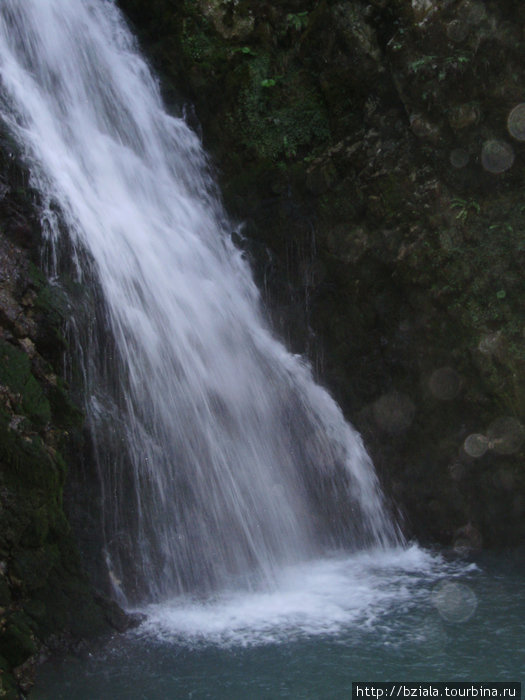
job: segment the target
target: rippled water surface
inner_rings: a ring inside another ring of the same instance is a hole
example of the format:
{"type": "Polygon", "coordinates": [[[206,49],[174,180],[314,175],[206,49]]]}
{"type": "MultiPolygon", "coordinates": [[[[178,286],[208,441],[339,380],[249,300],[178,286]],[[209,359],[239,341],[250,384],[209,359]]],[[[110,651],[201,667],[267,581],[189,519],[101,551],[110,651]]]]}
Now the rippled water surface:
{"type": "Polygon", "coordinates": [[[273,591],[243,593],[230,591],[205,600],[182,598],[146,609],[148,619],[138,630],[110,641],[109,645],[82,658],[72,658],[42,667],[32,700],[70,699],[81,700],[192,698],[267,698],[341,698],[350,696],[352,681],[525,681],[525,601],[523,596],[524,552],[478,558],[475,562],[431,554],[414,547],[321,560],[286,569],[273,591]]]}

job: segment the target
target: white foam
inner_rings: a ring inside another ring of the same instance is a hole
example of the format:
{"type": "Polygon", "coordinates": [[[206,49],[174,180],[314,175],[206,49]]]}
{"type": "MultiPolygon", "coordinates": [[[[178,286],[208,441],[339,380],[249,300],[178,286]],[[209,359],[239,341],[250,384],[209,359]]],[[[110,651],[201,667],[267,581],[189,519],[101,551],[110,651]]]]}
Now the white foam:
{"type": "Polygon", "coordinates": [[[463,563],[448,564],[440,557],[414,546],[407,548],[369,551],[315,561],[283,569],[274,589],[262,591],[226,591],[204,600],[187,597],[179,597],[144,609],[147,618],[137,633],[161,641],[193,645],[203,643],[224,646],[242,646],[284,642],[302,637],[319,636],[335,636],[350,628],[374,628],[389,612],[402,610],[426,598],[431,609],[431,588],[441,578],[463,576],[474,568],[463,563]]]}

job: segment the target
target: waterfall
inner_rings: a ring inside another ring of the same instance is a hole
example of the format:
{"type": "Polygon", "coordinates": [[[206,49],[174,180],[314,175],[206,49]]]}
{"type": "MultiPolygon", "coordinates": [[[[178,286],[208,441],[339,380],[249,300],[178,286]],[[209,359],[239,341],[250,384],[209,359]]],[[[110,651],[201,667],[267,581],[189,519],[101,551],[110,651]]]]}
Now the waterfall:
{"type": "Polygon", "coordinates": [[[199,140],[182,119],[165,113],[156,83],[114,3],[109,0],[2,0],[0,7],[0,108],[2,119],[19,144],[31,173],[31,185],[40,192],[42,223],[46,238],[48,272],[52,280],[63,274],[65,257],[75,284],[92,303],[80,313],[73,302],[67,331],[75,343],[91,445],[89,457],[98,472],[100,509],[99,550],[113,594],[125,603],[160,600],[181,592],[270,585],[276,571],[285,564],[306,561],[332,548],[360,548],[395,543],[398,537],[386,514],[373,467],[360,439],[329,394],[313,380],[308,364],[287,352],[267,325],[249,267],[230,237],[232,226],[223,210],[199,140]]]}

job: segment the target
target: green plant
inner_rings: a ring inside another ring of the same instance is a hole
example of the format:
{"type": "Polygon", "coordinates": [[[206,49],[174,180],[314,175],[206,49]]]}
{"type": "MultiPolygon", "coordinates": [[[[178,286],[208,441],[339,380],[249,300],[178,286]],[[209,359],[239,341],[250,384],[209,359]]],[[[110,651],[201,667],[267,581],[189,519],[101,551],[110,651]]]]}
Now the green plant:
{"type": "Polygon", "coordinates": [[[286,15],[286,19],[289,26],[298,32],[302,31],[306,27],[308,23],[308,11],[305,11],[297,13],[290,13],[286,15]]]}
{"type": "Polygon", "coordinates": [[[241,47],[236,47],[233,51],[234,55],[236,53],[241,53],[245,55],[254,56],[258,55],[248,46],[245,46],[241,47]]]}
{"type": "Polygon", "coordinates": [[[452,198],[451,207],[453,209],[457,209],[459,210],[456,215],[456,220],[464,222],[467,219],[469,211],[474,211],[479,214],[481,210],[479,203],[474,200],[466,200],[458,197],[452,198]]]}
{"type": "Polygon", "coordinates": [[[270,78],[266,78],[260,81],[262,82],[260,83],[262,87],[269,88],[274,87],[277,83],[279,81],[283,78],[283,75],[277,75],[275,76],[270,78]]]}
{"type": "Polygon", "coordinates": [[[283,146],[285,154],[287,158],[292,158],[296,156],[297,154],[296,148],[291,144],[287,136],[285,134],[283,137],[283,146]]]}
{"type": "Polygon", "coordinates": [[[419,71],[430,63],[436,60],[437,57],[433,55],[428,55],[414,61],[409,64],[409,70],[414,73],[419,71]]]}
{"type": "Polygon", "coordinates": [[[464,65],[470,62],[471,58],[469,56],[462,54],[456,54],[443,59],[443,65],[451,65],[453,66],[464,65]]]}

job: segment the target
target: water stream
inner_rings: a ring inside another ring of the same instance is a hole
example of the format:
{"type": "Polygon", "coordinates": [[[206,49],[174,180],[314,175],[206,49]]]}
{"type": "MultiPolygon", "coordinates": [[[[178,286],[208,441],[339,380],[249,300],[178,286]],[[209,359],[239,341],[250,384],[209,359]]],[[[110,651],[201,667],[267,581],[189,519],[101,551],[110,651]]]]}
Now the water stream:
{"type": "Polygon", "coordinates": [[[280,566],[318,556],[328,547],[359,547],[397,542],[398,535],[386,516],[372,466],[360,440],[328,393],[313,381],[309,367],[275,340],[261,314],[259,297],[246,262],[230,240],[232,226],[224,214],[197,137],[182,120],[165,113],[156,84],[113,2],[102,0],[4,0],[0,6],[0,68],[2,79],[2,117],[22,146],[32,173],[32,184],[42,195],[50,277],[59,277],[64,257],[76,263],[75,279],[100,297],[90,317],[81,319],[73,308],[68,330],[77,347],[83,375],[85,404],[101,488],[101,555],[113,593],[122,603],[158,600],[183,591],[211,591],[236,581],[242,586],[271,585],[280,566]]]}
{"type": "MultiPolygon", "coordinates": [[[[425,679],[424,649],[440,654],[450,640],[446,626],[479,621],[480,591],[491,578],[471,563],[450,561],[406,545],[386,511],[373,467],[360,439],[327,392],[314,382],[307,362],[287,352],[268,327],[248,265],[231,240],[232,224],[225,215],[198,138],[182,119],[165,113],[156,83],[114,3],[109,0],[2,0],[0,7],[0,115],[20,145],[31,172],[31,185],[40,193],[46,267],[52,283],[60,287],[69,276],[85,301],[76,308],[72,298],[67,332],[76,349],[75,360],[91,442],[89,457],[98,479],[97,564],[108,589],[122,604],[145,611],[147,618],[138,630],[56,673],[49,669],[34,698],[299,697],[339,697],[348,690],[348,680],[373,674],[375,680],[405,675],[425,679]],[[405,666],[407,648],[414,663],[405,666]]],[[[502,672],[517,671],[519,662],[502,634],[502,672]]],[[[436,669],[457,673],[448,660],[436,669]]],[[[504,585],[514,592],[513,578],[504,585]]]]}

